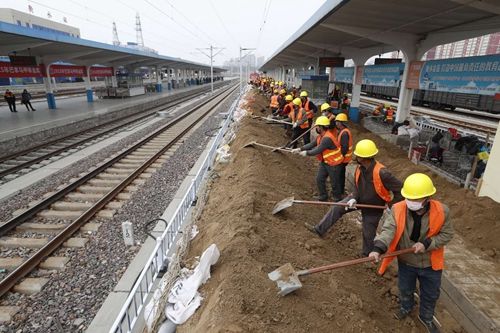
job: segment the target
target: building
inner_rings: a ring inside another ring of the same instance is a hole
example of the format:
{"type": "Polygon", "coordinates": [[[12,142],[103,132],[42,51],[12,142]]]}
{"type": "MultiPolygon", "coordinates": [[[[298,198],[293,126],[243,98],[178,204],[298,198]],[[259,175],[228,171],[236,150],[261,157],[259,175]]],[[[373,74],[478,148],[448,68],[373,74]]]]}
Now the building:
{"type": "Polygon", "coordinates": [[[452,43],[436,46],[425,53],[423,60],[429,60],[451,58],[475,56],[494,54],[500,53],[500,32],[496,33],[459,41],[452,43]]]}
{"type": "Polygon", "coordinates": [[[17,24],[17,25],[37,30],[73,37],[80,38],[80,31],[78,28],[70,26],[66,24],[60,23],[16,10],[8,8],[0,8],[0,21],[6,22],[12,24],[17,24]]]}

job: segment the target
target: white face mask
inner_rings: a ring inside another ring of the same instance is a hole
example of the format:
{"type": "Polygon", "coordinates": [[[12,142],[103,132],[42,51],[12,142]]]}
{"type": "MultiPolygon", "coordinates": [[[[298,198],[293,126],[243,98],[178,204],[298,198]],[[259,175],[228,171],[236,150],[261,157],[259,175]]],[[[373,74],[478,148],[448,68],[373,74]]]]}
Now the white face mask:
{"type": "Polygon", "coordinates": [[[417,211],[423,208],[423,202],[416,201],[412,201],[407,199],[405,199],[406,204],[408,209],[412,211],[417,211]]]}

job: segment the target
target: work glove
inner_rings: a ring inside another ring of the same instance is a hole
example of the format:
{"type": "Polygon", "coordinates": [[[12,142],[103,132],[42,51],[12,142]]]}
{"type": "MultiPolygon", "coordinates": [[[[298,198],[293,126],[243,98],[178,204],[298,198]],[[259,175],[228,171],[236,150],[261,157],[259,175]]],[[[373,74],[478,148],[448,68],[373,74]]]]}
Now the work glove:
{"type": "Polygon", "coordinates": [[[301,156],[305,156],[303,157],[307,156],[307,151],[300,151],[299,154],[301,156]]]}
{"type": "Polygon", "coordinates": [[[345,210],[349,210],[350,209],[354,210],[357,209],[355,205],[356,205],[357,202],[356,199],[352,198],[353,199],[349,199],[346,204],[348,205],[345,208],[345,210]]]}
{"type": "Polygon", "coordinates": [[[376,261],[374,262],[379,262],[380,260],[380,253],[376,252],[377,251],[374,251],[370,252],[368,256],[370,258],[372,258],[376,261]]]}
{"type": "Polygon", "coordinates": [[[300,148],[294,148],[296,149],[292,149],[291,152],[294,154],[298,154],[302,151],[301,150],[300,148]]]}
{"type": "Polygon", "coordinates": [[[298,126],[298,122],[294,122],[293,124],[293,128],[296,128],[298,126]]]}

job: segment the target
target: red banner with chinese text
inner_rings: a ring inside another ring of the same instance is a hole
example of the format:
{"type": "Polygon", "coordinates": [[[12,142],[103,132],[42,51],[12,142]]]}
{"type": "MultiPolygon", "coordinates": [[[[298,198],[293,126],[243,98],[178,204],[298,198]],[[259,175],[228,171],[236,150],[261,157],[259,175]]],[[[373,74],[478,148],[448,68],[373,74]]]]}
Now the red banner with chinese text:
{"type": "Polygon", "coordinates": [[[91,67],[90,70],[90,76],[93,77],[110,77],[114,75],[113,67],[91,67]]]}
{"type": "Polygon", "coordinates": [[[43,71],[41,66],[15,66],[8,62],[0,62],[0,78],[8,78],[12,77],[16,78],[25,77],[43,77],[43,71]]]}

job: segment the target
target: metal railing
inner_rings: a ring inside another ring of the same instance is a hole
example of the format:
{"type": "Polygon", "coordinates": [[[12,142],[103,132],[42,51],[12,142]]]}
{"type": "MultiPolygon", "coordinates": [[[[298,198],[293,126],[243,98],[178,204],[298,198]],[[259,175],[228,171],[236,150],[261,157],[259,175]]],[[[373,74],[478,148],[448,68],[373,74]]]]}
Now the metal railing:
{"type": "Polygon", "coordinates": [[[154,283],[160,272],[166,266],[166,260],[174,249],[176,236],[186,220],[189,210],[196,199],[198,190],[214,161],[218,147],[222,141],[223,137],[231,123],[232,117],[241,97],[241,94],[231,106],[226,118],[222,126],[218,132],[202,164],[195,177],[186,191],[180,203],[167,225],[161,236],[157,238],[157,242],[154,249],[137,280],[131,290],[128,297],[118,315],[109,332],[117,333],[132,332],[139,316],[145,305],[146,300],[153,287],[154,283]]]}

